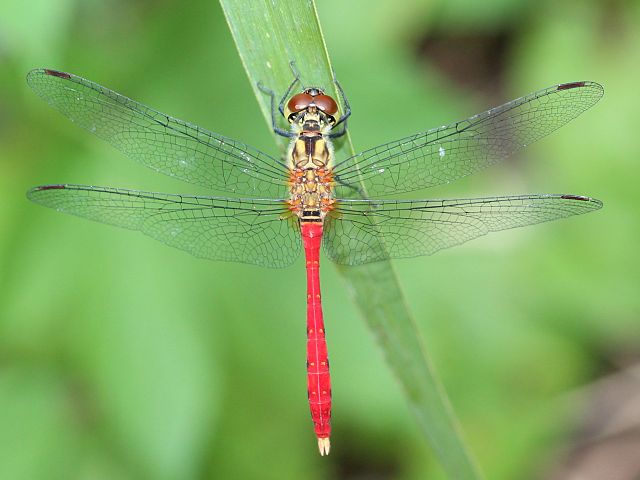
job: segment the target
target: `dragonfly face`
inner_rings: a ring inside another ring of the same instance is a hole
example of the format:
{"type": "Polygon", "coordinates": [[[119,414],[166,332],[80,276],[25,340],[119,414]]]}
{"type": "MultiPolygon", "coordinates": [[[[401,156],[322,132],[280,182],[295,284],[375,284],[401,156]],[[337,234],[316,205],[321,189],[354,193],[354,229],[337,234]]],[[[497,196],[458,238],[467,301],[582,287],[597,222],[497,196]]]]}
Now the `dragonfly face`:
{"type": "Polygon", "coordinates": [[[300,118],[300,114],[313,114],[317,112],[325,115],[320,115],[330,126],[335,124],[335,117],[338,112],[338,106],[336,101],[331,97],[325,94],[323,90],[315,87],[311,87],[306,89],[302,92],[292,97],[287,104],[285,116],[290,123],[293,123],[300,118]]]}

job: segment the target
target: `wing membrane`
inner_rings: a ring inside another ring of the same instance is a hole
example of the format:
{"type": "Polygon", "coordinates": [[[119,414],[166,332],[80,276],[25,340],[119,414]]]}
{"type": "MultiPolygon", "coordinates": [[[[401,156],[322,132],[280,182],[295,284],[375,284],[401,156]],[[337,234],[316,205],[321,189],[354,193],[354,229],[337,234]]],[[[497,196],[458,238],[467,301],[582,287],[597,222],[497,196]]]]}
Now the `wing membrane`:
{"type": "Polygon", "coordinates": [[[239,262],[278,268],[287,266],[294,262],[301,250],[298,222],[282,219],[287,207],[283,201],[273,200],[237,199],[155,193],[106,187],[98,187],[78,185],[49,185],[34,188],[28,192],[28,197],[35,202],[59,211],[101,222],[139,231],[166,244],[186,251],[198,257],[214,260],[239,262]]]}
{"type": "Polygon", "coordinates": [[[470,199],[398,201],[386,200],[341,200],[326,220],[323,241],[326,254],[335,262],[347,265],[358,265],[382,260],[430,255],[440,250],[460,244],[491,232],[534,224],[586,213],[601,208],[602,204],[599,200],[575,195],[524,195],[522,196],[494,197],[470,199]]]}
{"type": "Polygon", "coordinates": [[[595,104],[603,95],[603,87],[597,83],[584,81],[558,85],[539,91],[476,115],[465,120],[417,134],[364,151],[339,163],[334,170],[336,197],[381,196],[409,192],[450,182],[473,173],[513,154],[525,146],[542,138],[568,122],[595,104]],[[359,180],[364,184],[365,191],[361,190],[359,180]]]}
{"type": "Polygon", "coordinates": [[[78,125],[108,142],[127,156],[154,170],[187,182],[226,192],[250,196],[284,198],[286,190],[287,169],[281,162],[247,145],[208,131],[157,111],[79,76],[54,70],[36,69],[27,74],[27,82],[35,92],[52,106],[78,125]]]}

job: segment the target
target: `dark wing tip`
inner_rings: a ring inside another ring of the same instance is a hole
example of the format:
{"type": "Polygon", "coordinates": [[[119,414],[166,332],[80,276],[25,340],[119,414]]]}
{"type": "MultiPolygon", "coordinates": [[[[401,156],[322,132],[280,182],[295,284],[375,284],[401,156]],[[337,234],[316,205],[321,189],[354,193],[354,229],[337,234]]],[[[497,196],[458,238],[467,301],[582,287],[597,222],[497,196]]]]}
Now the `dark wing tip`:
{"type": "Polygon", "coordinates": [[[579,82],[573,82],[561,84],[557,86],[557,90],[565,90],[583,87],[587,84],[584,80],[579,82]]]}
{"type": "Polygon", "coordinates": [[[71,78],[71,74],[64,72],[59,71],[50,69],[42,69],[43,73],[47,75],[53,76],[65,79],[69,79],[71,78]]]}
{"type": "Polygon", "coordinates": [[[65,189],[67,185],[61,184],[55,184],[51,185],[47,185],[35,187],[31,190],[34,191],[40,191],[56,189],[65,189]]]}
{"type": "Polygon", "coordinates": [[[36,82],[38,77],[46,76],[50,76],[60,78],[66,80],[72,79],[73,75],[69,73],[64,72],[52,69],[40,68],[35,68],[28,72],[26,78],[28,83],[33,86],[33,83],[36,82]]]}
{"type": "Polygon", "coordinates": [[[27,191],[26,195],[28,199],[33,200],[35,195],[39,192],[51,190],[57,190],[66,189],[68,185],[60,184],[53,184],[51,185],[47,185],[37,186],[32,188],[27,191]]]}
{"type": "Polygon", "coordinates": [[[561,199],[578,201],[585,202],[592,204],[595,208],[599,209],[603,206],[603,202],[597,199],[590,197],[580,195],[568,194],[564,194],[560,196],[561,199]]]}
{"type": "Polygon", "coordinates": [[[580,89],[591,90],[595,92],[601,97],[604,93],[604,87],[600,84],[596,82],[590,81],[578,81],[574,82],[571,82],[560,84],[555,87],[557,91],[571,90],[576,89],[580,89]]]}

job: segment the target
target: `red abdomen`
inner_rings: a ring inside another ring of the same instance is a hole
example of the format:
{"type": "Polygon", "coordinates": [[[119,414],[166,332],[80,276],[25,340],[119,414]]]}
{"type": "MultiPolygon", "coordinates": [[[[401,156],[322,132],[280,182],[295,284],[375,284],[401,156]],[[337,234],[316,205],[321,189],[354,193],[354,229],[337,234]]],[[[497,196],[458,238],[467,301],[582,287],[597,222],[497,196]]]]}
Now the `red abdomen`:
{"type": "Polygon", "coordinates": [[[331,410],[331,389],[328,358],[321,302],[319,271],[319,253],[322,236],[322,222],[305,223],[301,222],[301,227],[306,259],[307,281],[307,355],[308,395],[312,418],[321,454],[329,454],[329,445],[331,410]]]}

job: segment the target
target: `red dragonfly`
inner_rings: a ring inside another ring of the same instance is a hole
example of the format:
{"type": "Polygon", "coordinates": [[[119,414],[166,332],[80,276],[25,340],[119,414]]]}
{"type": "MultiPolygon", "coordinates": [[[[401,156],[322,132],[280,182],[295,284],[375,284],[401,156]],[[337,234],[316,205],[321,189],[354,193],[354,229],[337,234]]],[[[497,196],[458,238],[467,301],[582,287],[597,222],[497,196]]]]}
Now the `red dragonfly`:
{"type": "Polygon", "coordinates": [[[307,349],[308,399],[321,455],[330,453],[331,386],[320,293],[319,254],[321,244],[331,261],[350,266],[385,260],[428,255],[491,232],[558,219],[600,209],[601,201],[575,194],[541,194],[446,200],[372,200],[368,197],[400,194],[446,183],[473,173],[511,155],[527,145],[542,138],[593,106],[603,96],[603,87],[595,82],[582,81],[552,86],[463,120],[387,143],[336,163],[331,139],[344,135],[351,108],[339,84],[335,83],[345,109],[341,114],[339,104],[319,87],[303,88],[289,99],[299,81],[297,76],[277,106],[274,93],[259,85],[271,98],[273,130],[291,141],[284,162],[242,143],[156,111],[82,77],[54,70],[38,69],[29,72],[27,81],[37,94],[75,123],[108,142],[129,157],[163,174],[237,196],[229,197],[168,194],[107,187],[64,184],[38,186],[27,192],[30,200],[59,211],[142,232],[169,245],[206,259],[239,262],[277,268],[289,266],[305,250],[307,277],[307,349]],[[276,107],[288,123],[288,129],[278,128],[276,107]]]}

